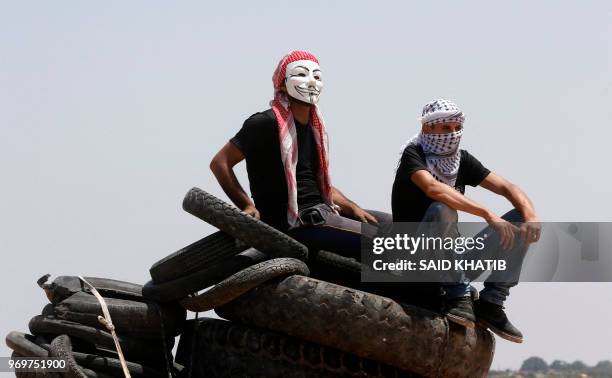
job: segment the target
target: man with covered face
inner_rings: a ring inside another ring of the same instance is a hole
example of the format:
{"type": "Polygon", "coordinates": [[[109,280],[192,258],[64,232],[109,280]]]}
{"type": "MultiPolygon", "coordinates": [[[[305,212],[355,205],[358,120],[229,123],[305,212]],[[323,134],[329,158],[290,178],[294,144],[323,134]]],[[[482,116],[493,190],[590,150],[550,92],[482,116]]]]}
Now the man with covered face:
{"type": "Polygon", "coordinates": [[[328,141],[323,118],[317,105],[323,85],[322,74],[317,58],[308,52],[292,51],[281,59],[273,75],[274,95],[270,109],[254,114],[245,121],[241,129],[213,158],[210,167],[225,192],[236,206],[248,214],[263,221],[303,242],[313,251],[323,249],[334,252],[356,256],[360,250],[361,222],[374,223],[392,220],[389,214],[365,211],[332,186],[329,173],[328,141]],[[233,166],[245,159],[252,199],[244,192],[233,171],[233,166]]]}
{"type": "Polygon", "coordinates": [[[476,321],[507,340],[519,343],[523,340],[522,334],[507,318],[503,305],[509,293],[509,289],[517,284],[518,275],[529,244],[539,239],[541,229],[532,203],[521,189],[499,175],[488,170],[472,155],[465,150],[459,149],[465,117],[456,104],[444,99],[438,99],[425,105],[422,112],[420,132],[406,143],[398,166],[392,192],[392,209],[394,222],[420,222],[421,230],[435,230],[436,236],[455,237],[459,235],[457,224],[459,210],[482,218],[490,225],[477,236],[486,236],[483,250],[478,251],[478,258],[495,255],[501,251],[508,251],[508,267],[506,271],[494,271],[487,279],[476,303],[472,302],[469,282],[477,277],[481,272],[454,271],[450,280],[445,280],[442,284],[444,295],[443,310],[449,320],[472,328],[476,321]],[[466,185],[480,186],[506,198],[515,208],[501,217],[464,195],[466,185]],[[519,226],[511,224],[516,221],[519,226]]]}

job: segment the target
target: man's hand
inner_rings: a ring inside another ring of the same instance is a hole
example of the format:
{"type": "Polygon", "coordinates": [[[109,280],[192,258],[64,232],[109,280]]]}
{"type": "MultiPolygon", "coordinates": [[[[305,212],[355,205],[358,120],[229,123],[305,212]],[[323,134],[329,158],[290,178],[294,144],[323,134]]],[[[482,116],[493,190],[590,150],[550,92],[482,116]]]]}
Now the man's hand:
{"type": "Polygon", "coordinates": [[[518,186],[511,183],[502,177],[492,172],[479,184],[485,188],[508,199],[523,216],[525,220],[520,226],[518,234],[522,243],[527,244],[539,241],[541,232],[541,226],[538,219],[533,205],[527,196],[518,186]]]}
{"type": "Polygon", "coordinates": [[[333,203],[337,205],[340,209],[341,215],[366,223],[372,223],[377,224],[378,222],[375,217],[368,213],[362,209],[352,201],[347,198],[341,191],[334,187],[332,187],[332,199],[333,203]]]}
{"type": "Polygon", "coordinates": [[[260,214],[259,212],[254,205],[248,204],[242,211],[248,215],[249,215],[259,220],[260,218],[260,214]]]}
{"type": "Polygon", "coordinates": [[[520,232],[519,228],[515,226],[507,221],[494,214],[490,213],[484,218],[495,230],[499,234],[500,238],[500,244],[504,250],[512,249],[514,245],[515,234],[517,234],[520,232]]]}
{"type": "Polygon", "coordinates": [[[541,225],[536,215],[531,217],[527,217],[524,223],[519,227],[521,240],[526,244],[536,242],[540,239],[541,231],[541,225]]]}
{"type": "Polygon", "coordinates": [[[372,223],[377,224],[378,222],[376,218],[367,212],[356,205],[348,206],[348,209],[342,209],[342,213],[346,216],[365,223],[372,223]]]}

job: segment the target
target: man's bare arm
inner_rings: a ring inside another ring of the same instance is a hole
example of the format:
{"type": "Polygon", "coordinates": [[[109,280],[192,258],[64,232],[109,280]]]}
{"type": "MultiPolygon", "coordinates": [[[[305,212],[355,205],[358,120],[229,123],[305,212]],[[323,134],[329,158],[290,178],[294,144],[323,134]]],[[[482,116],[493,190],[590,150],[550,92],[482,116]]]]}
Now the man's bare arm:
{"type": "Polygon", "coordinates": [[[466,212],[480,217],[484,219],[488,222],[496,216],[483,206],[463,195],[449,186],[438,181],[426,170],[419,170],[412,174],[411,179],[415,185],[416,185],[424,192],[426,196],[436,201],[442,202],[453,209],[466,212]]]}
{"type": "Polygon", "coordinates": [[[449,186],[436,180],[427,170],[419,170],[411,175],[411,179],[429,198],[443,203],[455,210],[462,211],[481,217],[488,223],[494,227],[500,234],[500,243],[504,249],[512,248],[514,244],[514,232],[519,229],[507,222],[483,206],[465,196],[449,186]]]}
{"type": "Polygon", "coordinates": [[[491,172],[479,185],[488,190],[504,197],[509,200],[518,211],[523,215],[524,219],[528,222],[533,220],[537,220],[537,216],[533,205],[525,193],[516,185],[510,182],[501,176],[491,172]]]}
{"type": "Polygon", "coordinates": [[[535,210],[533,204],[524,192],[517,186],[499,175],[492,172],[479,184],[484,188],[504,197],[510,201],[513,205],[522,215],[526,223],[521,226],[521,237],[526,242],[534,242],[539,240],[541,232],[541,227],[535,210]]]}
{"type": "Polygon", "coordinates": [[[338,188],[332,187],[332,200],[334,204],[340,207],[340,212],[341,214],[358,220],[364,222],[370,222],[377,223],[376,218],[362,209],[355,203],[346,197],[338,188]]]}
{"type": "Polygon", "coordinates": [[[220,185],[224,191],[235,205],[246,213],[258,219],[259,219],[259,213],[251,199],[240,184],[233,170],[234,166],[244,159],[244,154],[233,144],[228,141],[222,148],[213,158],[210,164],[210,168],[220,185]]]}

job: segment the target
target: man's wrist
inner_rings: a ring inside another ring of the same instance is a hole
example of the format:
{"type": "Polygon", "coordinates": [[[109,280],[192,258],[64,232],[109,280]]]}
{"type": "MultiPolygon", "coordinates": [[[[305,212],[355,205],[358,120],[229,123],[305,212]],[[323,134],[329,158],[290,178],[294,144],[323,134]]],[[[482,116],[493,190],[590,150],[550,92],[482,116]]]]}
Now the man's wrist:
{"type": "Polygon", "coordinates": [[[250,208],[255,208],[255,207],[254,203],[248,203],[245,205],[241,207],[243,208],[241,208],[243,211],[250,208]]]}
{"type": "Polygon", "coordinates": [[[494,220],[495,216],[496,215],[487,209],[483,208],[480,216],[487,222],[490,223],[493,218],[494,220]]]}

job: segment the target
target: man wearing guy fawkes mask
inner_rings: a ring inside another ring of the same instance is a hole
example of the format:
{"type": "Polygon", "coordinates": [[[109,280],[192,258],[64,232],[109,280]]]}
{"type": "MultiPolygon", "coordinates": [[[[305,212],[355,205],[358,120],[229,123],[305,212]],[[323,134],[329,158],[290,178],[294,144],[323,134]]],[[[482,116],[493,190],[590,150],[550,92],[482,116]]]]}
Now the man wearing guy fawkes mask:
{"type": "Polygon", "coordinates": [[[476,252],[479,259],[497,255],[500,248],[508,253],[508,271],[494,271],[487,279],[477,301],[473,304],[470,292],[470,280],[476,279],[481,272],[471,272],[455,271],[451,280],[441,283],[445,293],[443,311],[449,320],[473,328],[476,321],[505,339],[519,343],[523,341],[522,333],[507,319],[503,305],[509,293],[510,288],[516,285],[521,266],[529,244],[539,240],[541,229],[535,210],[531,202],[521,189],[499,175],[488,170],[473,156],[465,150],[459,149],[465,116],[452,101],[438,99],[425,105],[422,112],[421,131],[404,146],[397,170],[392,192],[392,209],[394,222],[419,222],[423,230],[431,230],[435,227],[436,236],[458,237],[458,211],[464,211],[483,218],[490,225],[475,237],[490,235],[484,242],[485,248],[476,252]],[[515,208],[501,217],[464,195],[466,185],[482,187],[506,198],[515,208]],[[518,227],[509,222],[521,223],[518,227]]]}
{"type": "Polygon", "coordinates": [[[322,75],[317,58],[308,52],[292,51],[281,59],[273,75],[274,97],[270,103],[271,109],[254,114],[245,121],[241,129],[213,158],[210,167],[225,192],[236,206],[248,214],[286,232],[307,246],[313,252],[322,249],[356,257],[360,252],[361,223],[391,222],[391,215],[373,211],[366,212],[331,185],[329,173],[328,144],[324,121],[317,105],[323,85],[322,75]],[[253,201],[242,188],[233,171],[233,166],[246,159],[248,177],[253,201]]]}

